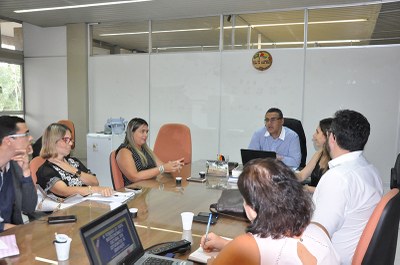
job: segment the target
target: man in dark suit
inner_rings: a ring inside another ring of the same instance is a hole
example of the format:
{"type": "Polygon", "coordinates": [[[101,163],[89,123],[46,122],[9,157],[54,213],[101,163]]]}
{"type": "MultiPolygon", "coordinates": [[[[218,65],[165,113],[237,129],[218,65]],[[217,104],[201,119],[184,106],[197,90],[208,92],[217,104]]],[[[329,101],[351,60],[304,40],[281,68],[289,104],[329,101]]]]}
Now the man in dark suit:
{"type": "Polygon", "coordinates": [[[0,205],[0,232],[19,224],[23,224],[22,212],[29,214],[34,212],[37,204],[37,194],[31,175],[29,168],[29,155],[32,151],[31,143],[32,138],[29,134],[29,130],[24,119],[13,116],[1,116],[0,119],[0,205]]]}

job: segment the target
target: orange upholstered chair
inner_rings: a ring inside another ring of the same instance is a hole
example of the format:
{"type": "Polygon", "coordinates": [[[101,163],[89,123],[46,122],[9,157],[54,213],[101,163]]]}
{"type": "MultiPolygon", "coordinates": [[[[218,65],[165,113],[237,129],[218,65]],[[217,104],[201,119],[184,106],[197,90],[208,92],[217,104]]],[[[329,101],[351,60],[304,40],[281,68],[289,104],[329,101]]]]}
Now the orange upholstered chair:
{"type": "Polygon", "coordinates": [[[178,159],[183,157],[185,164],[191,163],[192,159],[192,150],[191,133],[189,127],[183,124],[171,123],[162,126],[159,131],[154,145],[154,152],[161,161],[166,162],[178,159]]]}
{"type": "Polygon", "coordinates": [[[64,125],[68,127],[71,131],[71,137],[74,141],[72,145],[72,149],[74,149],[75,145],[75,130],[74,123],[70,120],[60,120],[56,123],[59,123],[64,125]]]}
{"type": "Polygon", "coordinates": [[[46,160],[39,156],[38,156],[36,157],[35,157],[30,161],[29,166],[31,172],[31,176],[34,183],[36,184],[37,182],[37,176],[36,174],[38,169],[45,161],[46,160]]]}
{"type": "Polygon", "coordinates": [[[124,187],[124,182],[122,173],[117,163],[116,158],[116,152],[115,150],[110,153],[110,160],[109,158],[110,164],[110,170],[112,181],[113,186],[114,190],[116,190],[124,187]]]}
{"type": "Polygon", "coordinates": [[[396,188],[391,190],[386,194],[383,197],[374,210],[361,236],[353,257],[352,264],[353,265],[394,264],[397,243],[400,213],[400,198],[399,189],[396,188]]]}

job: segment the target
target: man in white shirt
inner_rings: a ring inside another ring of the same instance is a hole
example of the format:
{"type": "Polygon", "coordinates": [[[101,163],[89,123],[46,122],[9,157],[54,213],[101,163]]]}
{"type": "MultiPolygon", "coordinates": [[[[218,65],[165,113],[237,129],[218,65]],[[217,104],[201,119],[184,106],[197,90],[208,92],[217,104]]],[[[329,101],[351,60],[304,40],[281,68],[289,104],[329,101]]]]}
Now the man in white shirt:
{"type": "Polygon", "coordinates": [[[322,177],[314,193],[313,198],[315,205],[315,210],[312,221],[320,225],[327,233],[331,238],[333,245],[341,258],[341,264],[351,264],[355,249],[366,224],[375,207],[382,197],[383,192],[381,179],[376,168],[365,159],[362,152],[370,134],[370,125],[367,119],[361,114],[355,111],[349,110],[341,110],[336,112],[332,122],[331,128],[328,133],[328,138],[327,147],[332,159],[329,163],[329,169],[322,177]]]}

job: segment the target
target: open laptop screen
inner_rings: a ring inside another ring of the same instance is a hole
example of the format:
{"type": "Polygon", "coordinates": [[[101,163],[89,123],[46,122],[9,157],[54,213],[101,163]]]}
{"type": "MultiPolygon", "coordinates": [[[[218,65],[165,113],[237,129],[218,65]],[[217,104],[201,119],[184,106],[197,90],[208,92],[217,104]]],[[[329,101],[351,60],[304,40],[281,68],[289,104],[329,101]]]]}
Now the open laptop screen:
{"type": "Polygon", "coordinates": [[[244,165],[248,162],[253,159],[260,158],[276,158],[276,154],[275,152],[267,151],[256,150],[246,149],[241,149],[241,153],[242,163],[244,165]]]}
{"type": "Polygon", "coordinates": [[[126,204],[125,204],[102,216],[81,228],[81,236],[91,264],[101,265],[106,264],[117,264],[126,257],[130,253],[138,259],[144,251],[141,243],[136,231],[126,204]]]}

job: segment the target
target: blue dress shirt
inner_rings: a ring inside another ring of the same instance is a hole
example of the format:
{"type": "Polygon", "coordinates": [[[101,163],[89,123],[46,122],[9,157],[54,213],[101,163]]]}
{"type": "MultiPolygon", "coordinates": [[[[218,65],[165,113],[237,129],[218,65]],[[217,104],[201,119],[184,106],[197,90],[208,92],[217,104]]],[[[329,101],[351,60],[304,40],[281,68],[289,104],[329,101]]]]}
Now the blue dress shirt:
{"type": "Polygon", "coordinates": [[[296,132],[284,126],[282,128],[281,133],[279,137],[275,139],[270,135],[265,125],[253,134],[251,141],[248,148],[255,150],[274,151],[278,155],[283,157],[282,162],[288,166],[292,168],[298,168],[300,164],[301,160],[301,151],[299,138],[296,132]]]}

